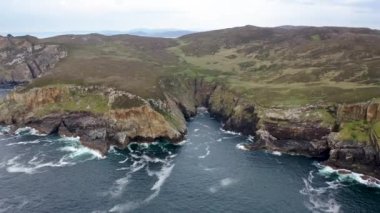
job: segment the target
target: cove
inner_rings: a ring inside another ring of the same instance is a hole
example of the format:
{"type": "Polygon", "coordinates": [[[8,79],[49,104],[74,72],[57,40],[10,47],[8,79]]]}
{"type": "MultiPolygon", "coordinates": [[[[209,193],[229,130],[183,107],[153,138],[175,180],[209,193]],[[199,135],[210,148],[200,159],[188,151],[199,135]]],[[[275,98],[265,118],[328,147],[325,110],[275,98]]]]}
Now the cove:
{"type": "Polygon", "coordinates": [[[351,179],[343,179],[333,174],[326,174],[316,161],[305,157],[258,151],[246,151],[241,149],[245,143],[251,143],[252,138],[248,138],[235,133],[223,131],[220,124],[206,112],[201,112],[188,123],[188,133],[185,141],[177,145],[162,142],[148,143],[131,143],[126,150],[111,149],[106,158],[91,150],[80,145],[77,138],[64,138],[39,135],[31,129],[25,128],[19,130],[17,135],[12,136],[6,134],[7,129],[3,127],[0,145],[0,212],[164,212],[317,212],[357,212],[365,209],[369,212],[377,212],[380,199],[380,188],[364,186],[351,179]]]}

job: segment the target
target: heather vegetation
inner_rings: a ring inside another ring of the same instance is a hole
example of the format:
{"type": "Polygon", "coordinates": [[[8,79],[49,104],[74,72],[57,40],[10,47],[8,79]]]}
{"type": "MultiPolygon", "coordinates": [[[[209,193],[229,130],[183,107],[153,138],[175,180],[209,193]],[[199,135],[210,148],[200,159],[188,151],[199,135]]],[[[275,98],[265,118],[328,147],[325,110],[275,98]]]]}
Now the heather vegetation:
{"type": "Polygon", "coordinates": [[[163,97],[165,90],[160,83],[165,78],[185,79],[192,78],[202,78],[209,82],[217,82],[242,95],[260,105],[288,107],[313,104],[347,103],[365,101],[375,97],[380,97],[380,33],[375,30],[356,28],[310,27],[280,28],[263,28],[246,26],[241,27],[187,35],[177,39],[148,38],[128,35],[106,36],[95,34],[78,36],[70,35],[59,36],[39,41],[45,43],[63,44],[69,52],[68,57],[58,64],[52,73],[33,82],[29,87],[42,86],[50,84],[64,83],[86,85],[104,85],[135,93],[142,97],[163,97]]]}

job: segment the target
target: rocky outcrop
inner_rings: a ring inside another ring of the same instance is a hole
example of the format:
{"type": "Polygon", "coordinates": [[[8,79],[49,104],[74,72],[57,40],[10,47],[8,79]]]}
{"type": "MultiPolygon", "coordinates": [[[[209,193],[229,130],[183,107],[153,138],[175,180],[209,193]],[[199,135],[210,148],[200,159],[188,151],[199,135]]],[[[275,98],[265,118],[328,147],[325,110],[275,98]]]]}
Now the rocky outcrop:
{"type": "Polygon", "coordinates": [[[365,142],[349,141],[344,141],[339,138],[339,133],[331,133],[328,138],[328,144],[331,150],[330,153],[329,158],[326,163],[327,164],[333,167],[339,168],[343,168],[353,170],[380,178],[380,151],[376,145],[375,146],[369,141],[365,142]]]}
{"type": "Polygon", "coordinates": [[[96,149],[105,154],[111,145],[124,148],[132,141],[150,141],[163,139],[175,142],[182,140],[186,131],[186,119],[196,114],[196,107],[206,106],[211,114],[223,123],[223,128],[249,135],[255,136],[255,142],[248,146],[253,150],[262,149],[306,156],[325,160],[326,164],[336,167],[349,169],[379,177],[380,159],[379,137],[375,125],[379,120],[379,104],[376,100],[367,103],[345,104],[334,106],[310,106],[294,108],[269,108],[258,106],[253,102],[222,85],[208,82],[201,78],[182,80],[174,79],[162,81],[162,85],[166,92],[163,100],[157,99],[145,99],[129,93],[108,88],[59,85],[10,93],[5,99],[4,103],[0,105],[0,122],[17,126],[30,126],[46,134],[56,134],[68,136],[80,136],[81,143],[91,148],[96,149]],[[349,139],[342,137],[346,123],[361,121],[368,126],[368,140],[359,142],[355,138],[349,139]]]}
{"type": "Polygon", "coordinates": [[[326,163],[334,167],[350,169],[374,176],[380,178],[380,143],[378,123],[380,120],[380,104],[377,99],[365,103],[343,104],[338,107],[337,114],[337,120],[339,124],[339,130],[341,131],[331,133],[328,138],[328,144],[331,150],[329,156],[330,156],[326,163]],[[354,126],[348,131],[351,131],[351,135],[343,135],[347,132],[344,132],[345,126],[354,126]],[[358,133],[352,131],[358,131],[355,128],[356,125],[363,125],[364,127],[360,126],[359,131],[358,133]],[[356,134],[361,134],[364,138],[357,138],[356,134]]]}
{"type": "Polygon", "coordinates": [[[210,97],[207,105],[211,114],[224,123],[223,128],[227,130],[237,131],[242,133],[246,135],[254,135],[256,130],[256,125],[259,119],[257,113],[255,105],[246,101],[246,100],[242,98],[238,98],[239,96],[233,92],[228,91],[227,89],[222,86],[217,86],[210,97]]]}
{"type": "MultiPolygon", "coordinates": [[[[364,142],[342,140],[340,136],[344,123],[355,121],[363,121],[371,125],[379,120],[380,114],[380,106],[379,102],[374,100],[366,103],[345,104],[335,105],[320,105],[292,108],[267,108],[258,106],[245,98],[222,85],[209,84],[205,81],[201,79],[195,79],[193,84],[185,83],[179,84],[192,92],[189,92],[185,90],[181,92],[186,99],[182,106],[185,113],[192,114],[195,106],[206,106],[211,114],[223,123],[223,128],[229,130],[240,132],[246,135],[250,135],[255,136],[255,142],[247,147],[253,150],[262,149],[306,156],[326,160],[325,163],[338,168],[344,168],[378,177],[380,177],[380,170],[379,157],[380,153],[378,136],[368,131],[369,137],[368,141],[364,142]]],[[[178,98],[179,102],[183,99],[178,98]]]]}
{"type": "Polygon", "coordinates": [[[305,156],[327,159],[330,150],[326,140],[329,133],[333,131],[335,124],[333,116],[326,111],[326,109],[319,107],[301,107],[303,108],[283,109],[261,109],[260,116],[260,121],[258,125],[259,130],[256,132],[257,138],[257,143],[253,144],[251,148],[256,149],[264,148],[274,151],[278,151],[286,153],[306,155],[305,156]]]}
{"type": "Polygon", "coordinates": [[[64,136],[79,136],[82,144],[91,148],[98,150],[104,155],[112,144],[120,148],[124,148],[132,141],[140,141],[149,142],[160,139],[175,142],[182,140],[186,131],[186,124],[183,117],[178,117],[178,106],[172,104],[173,100],[164,100],[148,101],[143,99],[138,102],[136,100],[141,98],[125,92],[117,91],[107,88],[102,88],[94,87],[88,88],[76,86],[55,86],[51,87],[35,88],[25,92],[15,92],[11,93],[5,98],[5,102],[0,107],[0,122],[4,124],[19,126],[30,126],[45,134],[58,134],[64,136]],[[134,106],[123,108],[114,108],[115,96],[123,95],[129,99],[125,101],[134,102],[134,106]],[[81,107],[80,98],[85,99],[82,95],[89,97],[93,96],[98,99],[91,99],[81,107]],[[99,97],[105,97],[105,100],[99,100],[99,97]],[[60,108],[54,108],[57,104],[60,108]]]}
{"type": "Polygon", "coordinates": [[[67,56],[67,52],[61,45],[39,43],[38,39],[30,36],[20,37],[14,37],[9,35],[8,37],[0,37],[0,83],[23,83],[28,82],[50,71],[62,59],[67,56]]]}
{"type": "Polygon", "coordinates": [[[356,120],[364,120],[368,122],[380,121],[380,102],[375,100],[373,100],[368,102],[362,103],[347,104],[343,104],[339,105],[337,112],[338,121],[340,122],[344,122],[356,120]]]}
{"type": "Polygon", "coordinates": [[[293,154],[298,154],[310,157],[325,159],[327,159],[329,154],[330,149],[327,143],[326,137],[333,131],[335,125],[334,118],[322,107],[301,107],[303,108],[283,109],[261,109],[260,116],[260,121],[258,125],[259,130],[256,132],[257,138],[257,142],[250,147],[254,149],[263,148],[270,150],[293,154]]]}

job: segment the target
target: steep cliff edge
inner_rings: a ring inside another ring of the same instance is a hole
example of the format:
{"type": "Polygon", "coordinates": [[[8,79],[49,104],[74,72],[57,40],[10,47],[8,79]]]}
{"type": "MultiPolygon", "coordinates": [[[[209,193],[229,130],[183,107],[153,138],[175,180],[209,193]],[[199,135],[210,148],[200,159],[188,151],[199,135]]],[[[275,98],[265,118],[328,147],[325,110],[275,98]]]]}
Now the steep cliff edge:
{"type": "Polygon", "coordinates": [[[176,39],[161,39],[124,35],[106,36],[97,34],[81,35],[64,35],[41,40],[31,37],[0,37],[0,83],[16,83],[27,82],[40,76],[24,89],[10,94],[0,106],[0,120],[3,124],[26,125],[39,129],[42,133],[80,136],[82,143],[105,153],[111,144],[123,148],[131,141],[151,141],[157,139],[180,140],[186,132],[185,120],[195,115],[197,106],[206,106],[212,115],[223,123],[223,128],[254,136],[257,140],[248,147],[252,149],[264,149],[308,156],[325,160],[330,165],[376,175],[379,167],[378,136],[380,132],[378,101],[365,102],[380,96],[379,76],[380,54],[380,34],[377,30],[332,27],[322,28],[308,27],[289,29],[247,26],[190,35],[176,39]]]}
{"type": "Polygon", "coordinates": [[[147,100],[132,94],[108,88],[96,87],[85,87],[65,85],[52,86],[32,89],[28,91],[11,92],[0,106],[0,122],[7,125],[14,125],[15,127],[28,126],[35,128],[44,134],[58,134],[64,136],[79,136],[82,144],[100,151],[104,155],[112,144],[120,148],[125,148],[130,141],[150,141],[164,139],[171,141],[175,143],[181,140],[186,132],[186,125],[185,120],[179,110],[178,106],[170,99],[162,100],[155,100],[151,99],[147,100]]]}
{"type": "Polygon", "coordinates": [[[255,142],[246,146],[251,150],[263,149],[307,156],[323,160],[328,165],[339,168],[344,168],[378,177],[380,177],[380,143],[379,139],[380,131],[380,102],[373,100],[368,102],[349,104],[313,105],[287,108],[275,107],[265,107],[257,105],[254,101],[244,97],[230,89],[225,85],[214,82],[209,82],[203,78],[190,79],[180,82],[170,84],[178,87],[172,94],[180,104],[185,115],[193,115],[196,106],[206,106],[213,117],[222,122],[224,129],[240,132],[246,135],[255,136],[255,142]],[[175,94],[186,94],[180,96],[175,94]]]}
{"type": "Polygon", "coordinates": [[[330,134],[328,138],[328,143],[331,150],[327,164],[340,168],[345,168],[358,171],[378,177],[380,177],[380,137],[380,119],[379,115],[380,111],[380,102],[377,100],[373,100],[365,103],[347,104],[343,104],[338,107],[337,114],[337,121],[339,125],[339,131],[330,134]]]}
{"type": "Polygon", "coordinates": [[[61,45],[40,43],[38,39],[32,36],[16,37],[10,35],[7,37],[0,37],[0,83],[23,83],[28,82],[50,71],[59,61],[67,56],[67,52],[61,45]]]}

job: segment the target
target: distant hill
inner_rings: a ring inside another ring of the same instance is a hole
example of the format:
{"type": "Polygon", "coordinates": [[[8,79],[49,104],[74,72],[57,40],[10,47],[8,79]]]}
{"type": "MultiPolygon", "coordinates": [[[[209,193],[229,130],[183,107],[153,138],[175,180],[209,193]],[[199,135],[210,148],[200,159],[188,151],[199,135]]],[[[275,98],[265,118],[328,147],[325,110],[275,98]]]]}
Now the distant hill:
{"type": "MultiPolygon", "coordinates": [[[[54,75],[40,78],[46,83],[57,82],[80,82],[102,84],[137,93],[142,96],[155,96],[159,92],[157,83],[164,76],[186,75],[191,76],[202,76],[211,81],[221,82],[239,93],[251,95],[254,101],[263,105],[302,105],[320,102],[350,102],[365,101],[375,97],[380,97],[380,31],[366,28],[284,26],[271,28],[250,26],[232,28],[187,34],[178,38],[158,38],[154,36],[169,37],[178,35],[179,31],[137,30],[130,35],[115,31],[106,31],[84,35],[63,35],[35,41],[36,44],[50,44],[59,45],[68,50],[68,56],[54,68],[54,75]],[[141,89],[141,84],[148,85],[141,89]],[[128,78],[128,84],[124,83],[128,78]]],[[[10,71],[5,63],[2,72],[9,75],[10,71]]],[[[5,48],[3,55],[7,53],[5,48]]]]}
{"type": "Polygon", "coordinates": [[[142,36],[154,37],[171,38],[175,38],[190,34],[195,33],[194,31],[185,30],[171,29],[164,29],[160,30],[150,29],[135,29],[137,30],[132,30],[127,32],[127,34],[142,36]]]}
{"type": "MultiPolygon", "coordinates": [[[[61,35],[66,35],[70,34],[71,35],[73,34],[78,35],[93,34],[93,33],[111,36],[114,35],[127,34],[141,36],[150,37],[173,38],[175,38],[183,36],[188,34],[195,33],[195,31],[184,30],[178,29],[131,29],[133,30],[123,31],[108,30],[98,31],[75,31],[53,32],[26,32],[10,33],[14,36],[16,36],[31,35],[40,38],[46,38],[61,35]]],[[[0,35],[6,36],[9,32],[0,32],[0,35]]]]}

